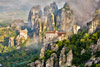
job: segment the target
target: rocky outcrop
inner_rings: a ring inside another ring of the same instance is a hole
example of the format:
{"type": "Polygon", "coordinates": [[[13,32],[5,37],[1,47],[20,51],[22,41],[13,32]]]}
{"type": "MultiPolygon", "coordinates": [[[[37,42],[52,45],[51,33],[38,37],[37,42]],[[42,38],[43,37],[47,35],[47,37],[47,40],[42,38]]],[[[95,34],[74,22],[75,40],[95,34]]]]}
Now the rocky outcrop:
{"type": "Polygon", "coordinates": [[[73,25],[73,30],[74,34],[77,34],[80,29],[80,26],[76,25],[73,25]]]}
{"type": "Polygon", "coordinates": [[[72,50],[70,50],[67,55],[67,59],[66,66],[72,66],[73,55],[72,50]]]}
{"type": "Polygon", "coordinates": [[[100,39],[98,39],[97,44],[97,51],[100,51],[100,39]]]}
{"type": "MultiPolygon", "coordinates": [[[[30,64],[31,67],[32,67],[33,64],[33,67],[35,66],[35,67],[40,66],[40,67],[44,67],[45,66],[45,67],[64,67],[64,66],[72,66],[72,60],[73,60],[73,53],[72,53],[72,50],[69,51],[68,52],[67,54],[65,53],[66,52],[66,50],[68,48],[64,47],[62,49],[59,58],[58,55],[56,53],[52,53],[48,59],[44,61],[44,60],[42,60],[40,61],[40,60],[37,60],[35,62],[30,64]],[[36,65],[38,65],[36,66],[36,65]],[[37,61],[38,61],[38,62],[37,61]],[[37,63],[36,63],[37,62],[37,63]]],[[[40,58],[42,58],[45,57],[45,53],[47,50],[54,50],[52,48],[53,45],[48,44],[48,45],[44,45],[44,47],[41,49],[40,58]]]]}
{"type": "Polygon", "coordinates": [[[66,63],[67,59],[65,53],[66,48],[64,48],[66,47],[62,48],[59,59],[59,65],[60,67],[64,67],[66,63]]]}
{"type": "Polygon", "coordinates": [[[98,51],[100,51],[100,39],[98,39],[97,44],[94,44],[90,46],[92,52],[94,53],[98,51]]]}
{"type": "Polygon", "coordinates": [[[73,58],[72,50],[71,50],[66,54],[65,55],[66,47],[64,47],[61,51],[59,59],[59,66],[62,67],[68,66],[72,66],[72,62],[73,58]]]}
{"type": "Polygon", "coordinates": [[[84,48],[81,52],[81,55],[85,53],[86,51],[84,48]]]}
{"type": "Polygon", "coordinates": [[[31,67],[35,67],[35,62],[33,62],[29,64],[31,67]]]}
{"type": "Polygon", "coordinates": [[[41,50],[40,57],[41,58],[45,57],[44,56],[44,53],[48,50],[58,51],[59,47],[56,45],[54,45],[55,43],[50,42],[52,43],[47,42],[45,43],[44,44],[41,50]]]}
{"type": "Polygon", "coordinates": [[[14,46],[14,42],[15,38],[14,37],[10,37],[9,40],[9,47],[13,47],[14,46]]]}
{"type": "Polygon", "coordinates": [[[93,33],[100,29],[100,9],[96,10],[96,11],[93,16],[92,21],[90,27],[92,28],[89,28],[89,33],[93,33]]]}
{"type": "MultiPolygon", "coordinates": [[[[75,56],[74,51],[73,49],[73,51],[68,47],[63,46],[62,49],[60,46],[60,49],[58,45],[57,47],[54,42],[47,42],[46,44],[45,42],[45,46],[44,44],[42,50],[41,48],[40,58],[42,58],[42,60],[36,60],[34,63],[32,62],[33,65],[35,65],[35,67],[40,66],[41,67],[67,67],[69,66],[74,67],[78,67],[72,64],[73,59],[75,59],[74,54],[75,56]],[[48,49],[49,51],[46,53],[46,52],[48,49]],[[45,57],[48,56],[49,55],[49,57],[45,57]],[[36,65],[37,63],[37,66],[36,65]]],[[[100,50],[100,39],[98,39],[97,44],[93,45],[90,45],[91,50],[91,54],[92,56],[84,62],[84,66],[89,66],[90,67],[94,64],[96,64],[100,62],[100,57],[98,53],[96,52],[100,51],[99,48],[100,50]]],[[[84,54],[88,51],[86,49],[82,49],[81,53],[80,51],[81,55],[80,53],[81,57],[87,56],[87,53],[86,55],[82,55],[84,54]]]]}
{"type": "Polygon", "coordinates": [[[52,12],[53,12],[55,16],[57,11],[58,11],[58,7],[56,3],[57,2],[54,2],[50,4],[51,9],[52,7],[52,12]]]}
{"type": "MultiPolygon", "coordinates": [[[[49,5],[44,7],[44,11],[43,12],[45,13],[42,13],[41,8],[38,4],[38,6],[34,6],[30,11],[28,20],[29,22],[29,26],[31,29],[32,30],[29,29],[29,32],[31,32],[32,34],[29,33],[30,36],[30,37],[34,36],[35,33],[35,36],[38,36],[40,40],[40,42],[42,42],[44,37],[45,37],[46,32],[51,31],[56,31],[65,32],[69,34],[73,32],[74,19],[73,11],[72,11],[67,3],[65,4],[63,8],[60,9],[59,10],[57,5],[56,2],[54,2],[49,5]]],[[[79,29],[79,27],[75,28],[74,27],[75,31],[74,32],[77,33],[79,29]]]]}
{"type": "Polygon", "coordinates": [[[46,6],[44,9],[44,15],[47,19],[47,23],[46,21],[47,25],[47,31],[54,31],[55,29],[55,17],[58,10],[58,8],[55,2],[54,2],[49,5],[51,6],[46,6]]]}
{"type": "Polygon", "coordinates": [[[47,50],[51,50],[51,45],[47,43],[46,42],[41,50],[40,57],[41,58],[43,58],[45,53],[47,50]]]}
{"type": "Polygon", "coordinates": [[[58,6],[57,6],[56,2],[54,2],[49,5],[51,6],[45,6],[44,11],[44,16],[48,16],[51,11],[54,15],[55,15],[58,10],[58,6]]]}
{"type": "Polygon", "coordinates": [[[24,43],[28,38],[28,32],[26,28],[25,30],[21,30],[19,31],[19,35],[17,36],[16,41],[17,46],[18,46],[24,43]]]}
{"type": "Polygon", "coordinates": [[[25,25],[24,21],[20,19],[17,19],[13,21],[11,25],[12,28],[16,30],[19,30],[24,29],[25,25]]]}
{"type": "Polygon", "coordinates": [[[38,67],[42,67],[41,61],[40,60],[36,60],[35,62],[35,66],[38,67]]]}
{"type": "Polygon", "coordinates": [[[69,32],[67,33],[72,32],[72,30],[74,22],[74,17],[73,12],[70,8],[70,6],[66,3],[63,8],[58,11],[57,13],[56,20],[56,24],[60,32],[61,31],[67,32],[69,32]]]}
{"type": "Polygon", "coordinates": [[[57,54],[54,53],[50,55],[52,56],[47,60],[46,65],[46,67],[58,67],[59,66],[58,63],[57,54]]]}
{"type": "Polygon", "coordinates": [[[88,60],[85,64],[85,66],[91,67],[93,65],[91,64],[96,64],[100,61],[100,57],[95,58],[95,57],[92,56],[90,60],[88,60]]]}
{"type": "Polygon", "coordinates": [[[32,7],[29,13],[29,18],[28,16],[29,25],[28,23],[29,29],[30,27],[34,34],[35,31],[36,35],[40,36],[39,35],[41,28],[41,19],[42,13],[40,5],[38,5],[33,7],[32,7]]]}
{"type": "MultiPolygon", "coordinates": [[[[43,39],[43,35],[44,37],[43,33],[44,35],[46,31],[54,31],[55,29],[55,16],[56,12],[58,9],[58,8],[55,2],[54,2],[49,5],[51,6],[46,6],[44,9],[44,14],[42,14],[41,7],[38,5],[33,7],[30,11],[28,20],[29,22],[28,27],[31,28],[31,32],[34,34],[29,34],[32,35],[36,34],[36,37],[37,35],[40,39],[40,43],[43,39]]],[[[32,37],[33,36],[31,36],[31,37],[32,37]]]]}
{"type": "Polygon", "coordinates": [[[48,16],[48,22],[47,20],[48,24],[47,22],[48,30],[49,31],[54,31],[55,29],[55,23],[53,11],[52,13],[51,10],[48,16]]]}

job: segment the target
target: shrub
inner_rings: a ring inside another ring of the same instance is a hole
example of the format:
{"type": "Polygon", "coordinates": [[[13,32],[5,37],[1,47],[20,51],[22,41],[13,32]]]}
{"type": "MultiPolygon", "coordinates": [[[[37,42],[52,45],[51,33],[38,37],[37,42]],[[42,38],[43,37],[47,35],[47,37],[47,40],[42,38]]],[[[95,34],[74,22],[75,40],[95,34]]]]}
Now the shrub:
{"type": "Polygon", "coordinates": [[[39,59],[39,56],[36,56],[30,61],[34,62],[39,59]]]}
{"type": "Polygon", "coordinates": [[[47,50],[45,53],[45,59],[48,59],[51,55],[53,53],[57,53],[55,51],[51,50],[47,50]]]}
{"type": "Polygon", "coordinates": [[[96,67],[100,67],[100,64],[96,64],[96,67]]]}

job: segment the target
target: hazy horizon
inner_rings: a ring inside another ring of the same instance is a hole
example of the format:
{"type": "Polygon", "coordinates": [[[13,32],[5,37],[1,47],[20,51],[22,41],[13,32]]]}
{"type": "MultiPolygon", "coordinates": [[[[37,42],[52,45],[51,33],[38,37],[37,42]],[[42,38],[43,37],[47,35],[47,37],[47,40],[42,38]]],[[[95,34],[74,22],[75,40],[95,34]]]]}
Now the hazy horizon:
{"type": "Polygon", "coordinates": [[[76,16],[76,22],[80,23],[85,22],[85,23],[91,20],[93,14],[96,9],[99,8],[100,4],[99,6],[100,1],[99,3],[100,0],[0,0],[0,20],[2,20],[2,18],[7,19],[5,18],[10,19],[20,19],[18,18],[27,20],[28,16],[28,14],[31,8],[35,5],[40,5],[42,8],[46,6],[47,5],[48,5],[53,2],[55,1],[56,2],[58,7],[61,8],[62,8],[65,2],[67,2],[70,6],[73,11],[74,11],[74,15],[76,16]]]}

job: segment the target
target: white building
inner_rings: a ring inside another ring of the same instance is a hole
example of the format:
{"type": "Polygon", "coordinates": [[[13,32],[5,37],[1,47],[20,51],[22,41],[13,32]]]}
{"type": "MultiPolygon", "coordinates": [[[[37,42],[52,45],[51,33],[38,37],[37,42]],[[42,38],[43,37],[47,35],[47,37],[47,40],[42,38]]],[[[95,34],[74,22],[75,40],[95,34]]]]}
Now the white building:
{"type": "Polygon", "coordinates": [[[66,33],[64,32],[51,31],[47,32],[46,31],[46,35],[45,39],[46,41],[53,40],[55,38],[60,41],[64,39],[67,39],[66,33]]]}
{"type": "Polygon", "coordinates": [[[23,30],[20,30],[19,34],[20,36],[25,38],[26,40],[28,36],[27,33],[28,33],[27,29],[23,30]]]}

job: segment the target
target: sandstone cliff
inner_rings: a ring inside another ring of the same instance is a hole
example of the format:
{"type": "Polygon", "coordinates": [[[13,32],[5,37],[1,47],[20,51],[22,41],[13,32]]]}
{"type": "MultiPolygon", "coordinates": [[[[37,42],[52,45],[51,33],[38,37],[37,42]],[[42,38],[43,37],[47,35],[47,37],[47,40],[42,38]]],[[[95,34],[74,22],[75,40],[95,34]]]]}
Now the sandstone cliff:
{"type": "Polygon", "coordinates": [[[46,23],[47,25],[47,31],[54,31],[55,29],[55,21],[56,21],[55,17],[58,10],[58,8],[57,4],[54,2],[49,5],[51,6],[45,6],[44,11],[44,15],[47,19],[46,23]]]}
{"type": "MultiPolygon", "coordinates": [[[[45,33],[49,31],[56,31],[65,32],[69,34],[75,31],[73,31],[74,25],[74,14],[70,7],[67,3],[65,3],[63,8],[59,9],[58,8],[57,4],[54,2],[49,5],[44,7],[44,11],[43,12],[45,13],[42,13],[40,6],[34,6],[31,10],[29,14],[29,19],[28,17],[29,22],[29,26],[31,29],[31,34],[32,32],[34,36],[35,33],[35,36],[40,36],[38,37],[42,40],[45,36],[45,33]]],[[[76,34],[78,31],[77,29],[76,34]]],[[[76,31],[76,28],[75,29],[76,31]]]]}
{"type": "Polygon", "coordinates": [[[56,25],[58,28],[58,30],[62,31],[70,33],[68,32],[72,32],[72,30],[74,22],[74,16],[73,12],[70,7],[66,2],[64,6],[64,7],[57,12],[56,21],[56,25]]]}
{"type": "Polygon", "coordinates": [[[42,67],[58,67],[71,66],[72,64],[73,55],[72,50],[69,50],[67,55],[66,53],[65,55],[65,53],[67,49],[67,47],[63,47],[59,55],[55,52],[59,51],[59,46],[57,45],[53,45],[57,43],[50,43],[48,42],[47,44],[46,42],[41,50],[40,57],[42,59],[38,60],[35,60],[37,61],[30,63],[32,64],[28,64],[32,67],[39,67],[37,66],[42,67]],[[45,52],[50,52],[49,56],[46,60],[42,58],[45,58],[46,54],[47,53],[45,52]],[[35,62],[39,61],[38,62],[38,63],[35,62]],[[49,50],[50,50],[51,51],[49,51],[49,50]]]}
{"type": "Polygon", "coordinates": [[[92,21],[90,25],[88,26],[90,26],[89,31],[89,33],[93,33],[100,29],[100,9],[96,10],[96,11],[93,16],[92,19],[92,21]]]}
{"type": "MultiPolygon", "coordinates": [[[[33,62],[27,65],[30,65],[32,67],[66,67],[70,66],[73,67],[77,67],[82,66],[82,64],[78,65],[73,65],[74,61],[76,62],[80,61],[78,59],[75,60],[75,56],[75,53],[74,48],[72,49],[70,49],[71,45],[70,47],[63,46],[62,49],[60,45],[59,47],[56,43],[52,42],[53,43],[49,42],[47,44],[46,42],[41,50],[40,57],[40,59],[36,60],[33,62]]],[[[100,52],[100,47],[99,49],[100,45],[100,39],[98,39],[97,44],[91,45],[90,46],[91,53],[90,52],[89,56],[92,55],[91,56],[89,59],[87,55],[88,55],[87,52],[89,50],[85,49],[81,50],[80,55],[82,56],[78,58],[82,59],[83,57],[84,60],[87,59],[83,64],[85,65],[83,66],[89,66],[90,67],[94,65],[92,64],[96,64],[100,62],[100,56],[98,52],[100,52]]],[[[72,46],[73,47],[74,47],[74,45],[72,46]]],[[[81,60],[80,62],[82,62],[81,60]]]]}
{"type": "Polygon", "coordinates": [[[89,34],[83,31],[78,33],[78,31],[80,28],[80,26],[76,25],[75,26],[74,18],[74,14],[69,5],[66,3],[63,8],[59,9],[57,7],[55,3],[55,2],[50,5],[51,6],[46,6],[44,9],[44,15],[43,17],[44,19],[40,21],[44,21],[43,23],[39,22],[40,26],[38,26],[40,32],[38,33],[43,32],[50,31],[54,31],[56,30],[65,32],[69,34],[72,32],[76,35],[70,36],[68,40],[58,41],[57,42],[53,40],[50,42],[45,42],[41,50],[40,57],[38,60],[34,60],[33,62],[29,64],[32,67],[68,67],[66,66],[77,67],[86,66],[93,67],[93,65],[100,63],[100,35],[99,37],[100,32],[94,33],[95,32],[99,29],[100,29],[100,19],[99,21],[100,17],[99,15],[100,13],[100,9],[96,11],[94,15],[93,14],[93,19],[91,23],[89,23],[90,27],[89,25],[89,32],[93,34],[89,34]]]}
{"type": "Polygon", "coordinates": [[[38,4],[37,6],[32,7],[29,13],[28,22],[29,20],[29,26],[31,29],[32,30],[37,33],[39,33],[40,26],[42,13],[41,8],[38,4]]]}

